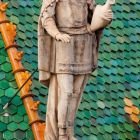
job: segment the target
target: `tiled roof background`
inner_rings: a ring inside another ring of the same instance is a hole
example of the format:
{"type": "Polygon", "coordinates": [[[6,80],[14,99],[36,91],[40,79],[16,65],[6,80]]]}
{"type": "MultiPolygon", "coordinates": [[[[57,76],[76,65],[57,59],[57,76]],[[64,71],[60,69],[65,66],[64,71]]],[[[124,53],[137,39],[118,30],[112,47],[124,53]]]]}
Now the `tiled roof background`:
{"type": "MultiPolygon", "coordinates": [[[[124,98],[129,98],[136,107],[140,109],[140,44],[140,0],[117,0],[116,4],[113,8],[114,12],[114,20],[108,29],[106,29],[102,38],[99,56],[99,67],[92,75],[85,90],[82,101],[77,116],[75,126],[75,132],[78,140],[138,140],[139,129],[140,123],[133,123],[124,109],[125,105],[124,98]]],[[[2,107],[14,94],[17,88],[11,69],[11,65],[4,47],[3,41],[0,39],[0,114],[0,140],[34,140],[30,126],[28,124],[28,118],[22,102],[18,95],[13,99],[12,103],[4,113],[2,107]]],[[[25,52],[23,60],[24,67],[28,69],[31,73],[37,66],[37,22],[41,4],[41,1],[37,0],[11,0],[9,3],[9,9],[7,10],[7,14],[10,20],[17,25],[17,36],[16,40],[21,50],[25,52]]],[[[33,99],[42,101],[39,107],[39,113],[42,119],[45,120],[45,115],[47,96],[47,89],[38,82],[38,74],[36,73],[33,80],[32,92],[36,95],[33,99]]],[[[103,3],[103,0],[97,0],[97,3],[103,3]]]]}

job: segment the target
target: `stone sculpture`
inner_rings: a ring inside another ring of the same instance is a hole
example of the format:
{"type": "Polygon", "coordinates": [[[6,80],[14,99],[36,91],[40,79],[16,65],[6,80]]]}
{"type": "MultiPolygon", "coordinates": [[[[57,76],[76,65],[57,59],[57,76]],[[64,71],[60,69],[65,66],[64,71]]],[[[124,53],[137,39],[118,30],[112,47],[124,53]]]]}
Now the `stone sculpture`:
{"type": "Polygon", "coordinates": [[[45,85],[49,87],[49,92],[47,105],[46,122],[46,127],[44,136],[46,140],[77,140],[74,136],[74,121],[76,112],[80,103],[84,88],[86,84],[91,73],[96,69],[97,65],[99,43],[100,37],[102,33],[103,28],[112,21],[113,14],[110,8],[103,8],[103,12],[101,9],[101,13],[97,19],[98,14],[94,15],[95,5],[95,1],[89,0],[43,0],[42,5],[38,26],[38,56],[39,78],[40,82],[45,85]],[[96,16],[97,21],[100,19],[107,21],[104,25],[101,25],[95,30],[99,24],[93,21],[96,16]]]}

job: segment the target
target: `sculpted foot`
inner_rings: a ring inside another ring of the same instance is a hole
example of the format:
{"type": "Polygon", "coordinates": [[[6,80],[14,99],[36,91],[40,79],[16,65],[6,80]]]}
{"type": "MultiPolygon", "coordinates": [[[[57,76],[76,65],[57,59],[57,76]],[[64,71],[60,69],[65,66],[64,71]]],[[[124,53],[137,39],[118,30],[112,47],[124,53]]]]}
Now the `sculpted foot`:
{"type": "Polygon", "coordinates": [[[69,140],[68,137],[67,133],[67,129],[65,128],[59,128],[59,140],[69,140]]]}

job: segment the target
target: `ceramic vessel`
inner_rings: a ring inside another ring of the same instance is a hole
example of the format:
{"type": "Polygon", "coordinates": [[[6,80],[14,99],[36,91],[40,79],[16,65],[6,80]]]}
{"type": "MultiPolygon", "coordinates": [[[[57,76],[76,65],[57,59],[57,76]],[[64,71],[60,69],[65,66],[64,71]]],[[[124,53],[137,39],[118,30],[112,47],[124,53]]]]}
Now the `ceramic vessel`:
{"type": "Polygon", "coordinates": [[[104,28],[110,23],[112,19],[108,20],[104,17],[101,15],[105,15],[103,14],[109,10],[112,10],[112,5],[115,4],[115,0],[107,0],[105,4],[103,5],[97,5],[94,11],[93,18],[92,16],[92,20],[90,28],[92,32],[93,32],[99,29],[104,28]]]}

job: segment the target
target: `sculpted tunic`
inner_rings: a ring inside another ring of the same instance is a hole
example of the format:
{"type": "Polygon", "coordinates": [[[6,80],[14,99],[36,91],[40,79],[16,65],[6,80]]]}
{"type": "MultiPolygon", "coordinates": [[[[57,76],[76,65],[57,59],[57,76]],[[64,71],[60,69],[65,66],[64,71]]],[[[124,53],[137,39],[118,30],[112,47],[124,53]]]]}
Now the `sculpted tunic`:
{"type": "MultiPolygon", "coordinates": [[[[54,17],[56,24],[56,25],[60,32],[66,33],[70,35],[71,36],[70,43],[64,43],[53,39],[52,44],[51,53],[52,51],[50,66],[50,72],[53,73],[59,73],[80,74],[84,74],[91,73],[92,71],[95,67],[94,62],[93,53],[96,48],[96,37],[94,33],[93,34],[89,34],[87,30],[88,18],[88,7],[87,0],[60,0],[56,3],[55,8],[55,12],[54,17]]],[[[50,9],[51,11],[51,6],[50,9]]]]}
{"type": "Polygon", "coordinates": [[[96,31],[95,33],[89,34],[86,27],[88,23],[90,24],[92,16],[93,10],[95,7],[95,2],[92,0],[77,0],[64,0],[43,0],[41,11],[38,23],[38,60],[39,76],[39,80],[42,81],[46,81],[46,85],[48,84],[49,80],[45,74],[46,72],[53,73],[62,73],[81,74],[90,73],[97,67],[98,51],[100,38],[102,33],[101,30],[96,31]],[[47,33],[45,28],[46,24],[49,19],[53,19],[56,24],[56,25],[60,32],[68,33],[71,37],[70,43],[64,43],[57,41],[53,38],[47,33]],[[91,40],[93,41],[88,41],[91,40]]]}

